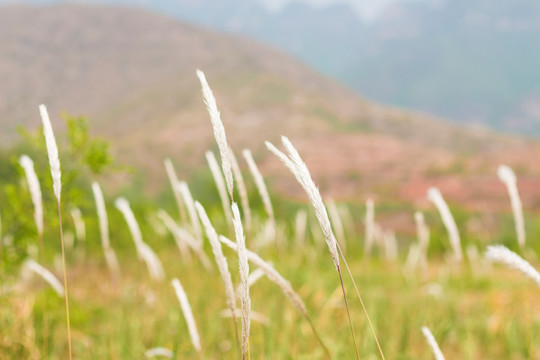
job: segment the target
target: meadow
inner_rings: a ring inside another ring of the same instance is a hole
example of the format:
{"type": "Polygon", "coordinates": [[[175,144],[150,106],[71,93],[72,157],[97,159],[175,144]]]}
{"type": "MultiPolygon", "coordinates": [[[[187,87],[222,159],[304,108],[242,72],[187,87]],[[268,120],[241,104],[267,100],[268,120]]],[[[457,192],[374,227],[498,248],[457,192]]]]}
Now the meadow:
{"type": "MultiPolygon", "coordinates": [[[[391,205],[338,202],[321,197],[293,144],[283,139],[284,152],[270,144],[266,145],[299,181],[298,191],[306,194],[303,204],[279,196],[267,188],[249,152],[237,152],[238,159],[233,159],[212,93],[201,72],[199,75],[217,144],[217,155],[206,153],[210,168],[205,181],[179,181],[172,161],[165,161],[163,169],[172,184],[159,199],[146,199],[138,190],[113,195],[103,186],[106,196],[100,206],[101,188],[95,180],[112,166],[105,142],[90,138],[84,121],[69,119],[66,141],[59,142],[60,170],[50,140],[44,141],[41,134],[25,134],[29,145],[12,149],[0,164],[2,168],[0,274],[0,359],[142,359],[146,358],[257,359],[434,359],[433,350],[422,331],[424,325],[431,330],[446,359],[540,359],[540,292],[537,274],[529,268],[529,279],[518,271],[491,263],[484,254],[488,245],[503,244],[537,265],[536,221],[525,213],[526,223],[519,220],[519,203],[512,197],[515,216],[500,213],[496,237],[480,241],[462,228],[469,213],[450,204],[457,221],[442,209],[442,222],[437,210],[447,205],[431,192],[428,196],[434,204],[421,221],[406,204],[401,207],[410,213],[411,227],[418,226],[418,234],[395,234],[377,226],[377,217],[396,210],[391,205]],[[66,292],[58,292],[29,266],[29,258],[51,271],[66,292]],[[28,163],[19,158],[26,152],[34,160],[42,204],[38,199],[28,163]],[[228,277],[234,288],[235,317],[231,317],[228,277]],[[177,278],[185,291],[184,301],[171,281],[177,278]],[[66,293],[69,298],[69,331],[66,325],[66,293]],[[231,239],[231,249],[219,234],[231,239]],[[520,225],[527,225],[527,241],[520,225]],[[185,297],[189,302],[192,315],[186,310],[185,297]]],[[[501,181],[512,184],[511,176],[502,176],[501,181]]]]}

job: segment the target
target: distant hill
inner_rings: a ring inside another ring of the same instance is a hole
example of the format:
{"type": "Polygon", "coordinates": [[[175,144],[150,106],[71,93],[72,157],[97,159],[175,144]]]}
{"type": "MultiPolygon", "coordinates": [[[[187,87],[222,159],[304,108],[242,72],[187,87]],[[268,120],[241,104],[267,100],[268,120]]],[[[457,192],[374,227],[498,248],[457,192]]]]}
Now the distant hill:
{"type": "MultiPolygon", "coordinates": [[[[226,2],[181,0],[93,0],[87,2],[136,6],[167,14],[183,21],[222,31],[246,35],[273,45],[306,62],[319,71],[333,77],[377,102],[426,111],[462,123],[486,125],[503,131],[533,135],[540,135],[540,72],[537,65],[540,61],[540,50],[537,45],[540,32],[540,6],[535,0],[504,1],[466,0],[447,1],[433,0],[394,2],[374,23],[364,24],[350,6],[336,5],[315,9],[305,4],[291,2],[278,12],[270,12],[256,0],[231,0],[226,2]]],[[[15,2],[38,4],[68,2],[68,0],[0,0],[0,4],[15,2]]]]}
{"type": "Polygon", "coordinates": [[[533,174],[529,167],[531,156],[523,156],[531,143],[513,138],[504,138],[484,130],[457,127],[424,115],[381,106],[367,101],[328,78],[320,75],[300,62],[276,50],[244,38],[220,34],[142,11],[118,7],[63,5],[40,7],[13,5],[0,10],[0,79],[0,143],[13,142],[16,125],[39,126],[37,104],[47,103],[56,128],[62,123],[57,116],[62,111],[89,116],[93,131],[112,140],[116,156],[140,169],[150,185],[165,184],[162,157],[172,156],[183,178],[204,164],[204,152],[214,145],[209,119],[204,106],[195,72],[196,67],[204,70],[216,96],[231,144],[236,152],[247,146],[253,149],[264,172],[275,176],[275,185],[294,195],[294,183],[280,164],[263,149],[263,140],[278,141],[280,134],[288,135],[298,146],[324,191],[337,197],[363,198],[366,194],[375,192],[394,198],[420,198],[428,185],[437,182],[441,174],[453,174],[459,179],[470,177],[471,181],[454,188],[456,199],[469,198],[476,187],[481,195],[487,181],[497,187],[494,170],[501,160],[526,170],[526,174],[533,174]],[[481,166],[474,163],[471,154],[483,157],[481,166]]]}

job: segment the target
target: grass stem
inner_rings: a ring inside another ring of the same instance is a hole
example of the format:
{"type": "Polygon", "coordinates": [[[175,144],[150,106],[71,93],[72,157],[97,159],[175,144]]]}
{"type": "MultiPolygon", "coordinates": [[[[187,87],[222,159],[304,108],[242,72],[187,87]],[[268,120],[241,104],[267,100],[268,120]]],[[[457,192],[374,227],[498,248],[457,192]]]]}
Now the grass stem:
{"type": "MultiPolygon", "coordinates": [[[[338,243],[337,247],[346,269],[353,284],[357,295],[361,304],[363,310],[374,338],[380,354],[382,359],[385,360],[385,357],[374,329],[373,325],[371,321],[364,303],[353,277],[347,262],[338,243]]],[[[340,275],[341,278],[341,272],[340,275]]]]}
{"type": "Polygon", "coordinates": [[[72,358],[71,334],[70,327],[69,304],[68,296],[67,275],[66,267],[65,254],[65,250],[63,234],[62,218],[61,213],[60,201],[58,199],[57,203],[59,219],[60,233],[61,240],[62,258],[63,273],[65,293],[65,301],[66,315],[67,329],[68,339],[69,359],[71,360],[72,358]]]}

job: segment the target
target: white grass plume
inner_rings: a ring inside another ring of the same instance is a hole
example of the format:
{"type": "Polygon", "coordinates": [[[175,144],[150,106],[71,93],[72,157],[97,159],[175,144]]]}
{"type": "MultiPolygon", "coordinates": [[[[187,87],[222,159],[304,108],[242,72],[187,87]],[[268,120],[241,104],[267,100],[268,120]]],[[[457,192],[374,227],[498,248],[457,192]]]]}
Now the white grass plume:
{"type": "Polygon", "coordinates": [[[39,108],[43,124],[43,129],[52,177],[54,194],[57,200],[57,207],[58,211],[60,235],[62,254],[62,263],[64,283],[65,293],[64,300],[65,298],[66,319],[67,327],[68,349],[68,356],[69,360],[72,360],[71,334],[70,327],[69,304],[65,255],[64,240],[62,223],[61,204],[61,171],[58,150],[52,127],[47,110],[45,105],[40,105],[39,108]]]}
{"type": "Polygon", "coordinates": [[[235,155],[231,148],[229,148],[229,151],[233,173],[236,180],[238,192],[240,197],[242,207],[244,220],[245,225],[248,232],[251,230],[252,224],[252,218],[251,211],[249,206],[249,202],[247,189],[245,184],[244,179],[235,155]]]}
{"type": "Polygon", "coordinates": [[[173,236],[178,247],[185,250],[180,250],[180,252],[185,251],[186,253],[186,257],[189,256],[189,252],[186,246],[190,248],[197,256],[206,270],[211,270],[212,266],[209,259],[203,250],[201,242],[194,238],[192,234],[186,230],[178,226],[178,225],[164,210],[160,209],[158,212],[158,216],[164,223],[166,227],[173,236]]]}
{"type": "Polygon", "coordinates": [[[42,119],[44,136],[45,136],[46,146],[48,154],[50,166],[53,183],[54,193],[58,201],[60,201],[61,193],[61,173],[60,164],[57,145],[55,139],[54,134],[47,110],[44,104],[39,106],[40,114],[42,119]]]}
{"type": "Polygon", "coordinates": [[[233,176],[231,168],[231,163],[229,151],[229,147],[227,143],[226,135],[225,131],[216,102],[215,98],[209,86],[204,74],[201,70],[197,69],[196,73],[201,83],[203,97],[209,113],[215,138],[219,148],[222,164],[222,168],[231,200],[233,200],[233,176]]]}
{"type": "Polygon", "coordinates": [[[242,152],[243,157],[247,163],[252,176],[254,180],[255,184],[263,203],[264,208],[272,223],[275,227],[275,217],[271,200],[269,195],[268,190],[265,184],[264,179],[257,166],[249,149],[244,149],[242,152]]]}
{"type": "Polygon", "coordinates": [[[294,147],[286,137],[282,136],[282,142],[288,152],[288,156],[283,153],[268,142],[265,143],[267,148],[278,157],[293,174],[304,189],[313,205],[315,213],[325,237],[333,262],[339,272],[339,258],[337,248],[337,242],[332,229],[327,212],[318,189],[314,183],[307,167],[294,147]]]}
{"type": "Polygon", "coordinates": [[[343,224],[345,234],[350,238],[355,238],[356,236],[356,228],[355,221],[348,206],[345,204],[342,204],[338,205],[339,214],[343,224]]]}
{"type": "Polygon", "coordinates": [[[342,220],[337,206],[333,199],[329,199],[326,204],[329,216],[336,238],[340,245],[343,251],[346,251],[346,246],[347,248],[345,233],[342,220]]]}
{"type": "Polygon", "coordinates": [[[500,245],[494,246],[488,246],[488,248],[485,255],[487,259],[497,263],[501,263],[511,268],[521,271],[523,274],[531,279],[540,287],[540,273],[532,266],[525,260],[515,253],[504,246],[500,245]]]}
{"type": "Polygon", "coordinates": [[[188,210],[188,212],[193,231],[198,241],[202,243],[202,231],[197,214],[195,209],[193,197],[192,196],[187,183],[183,181],[181,181],[176,184],[178,189],[182,195],[185,204],[188,210]]]}
{"type": "Polygon", "coordinates": [[[120,197],[116,199],[115,204],[116,208],[122,213],[127,224],[133,239],[139,259],[143,259],[142,249],[143,240],[141,231],[136,219],[131,209],[129,202],[124,197],[120,197]]]}
{"type": "Polygon", "coordinates": [[[118,276],[120,274],[120,270],[118,262],[116,255],[114,251],[110,245],[109,228],[108,221],[108,216],[105,203],[103,194],[101,188],[97,182],[92,182],[92,189],[97,210],[100,233],[102,247],[104,252],[106,262],[109,269],[114,276],[118,276]]]}
{"type": "Polygon", "coordinates": [[[249,315],[251,310],[251,302],[249,292],[249,286],[248,282],[249,272],[249,266],[242,224],[238,207],[236,203],[232,203],[233,222],[236,238],[240,277],[241,289],[240,298],[242,314],[242,353],[244,358],[248,351],[250,328],[250,319],[249,315]]]}
{"type": "Polygon", "coordinates": [[[103,194],[99,185],[97,182],[92,182],[92,189],[96,206],[98,217],[100,231],[101,237],[101,241],[103,249],[106,249],[110,247],[110,243],[108,221],[108,217],[105,203],[103,194]]]}
{"type": "Polygon", "coordinates": [[[398,255],[398,247],[395,232],[391,230],[387,230],[386,232],[385,230],[383,237],[384,241],[385,251],[386,260],[389,261],[394,261],[397,259],[398,255]]]}
{"type": "Polygon", "coordinates": [[[259,249],[264,247],[272,243],[276,243],[277,239],[277,231],[276,224],[271,221],[273,220],[269,219],[264,222],[262,228],[252,237],[253,241],[253,248],[259,249]]]}
{"type": "Polygon", "coordinates": [[[187,217],[184,202],[177,186],[176,185],[178,182],[178,178],[172,162],[169,158],[164,158],[164,164],[166,171],[177,205],[182,223],[187,223],[187,217]]]}
{"type": "Polygon", "coordinates": [[[459,232],[457,226],[448,206],[443,197],[440,191],[436,187],[432,187],[428,189],[427,195],[429,200],[434,203],[438,210],[440,214],[442,220],[447,230],[449,237],[451,245],[453,249],[456,260],[461,261],[463,256],[459,232]]]}
{"type": "Polygon", "coordinates": [[[170,350],[166,348],[162,347],[156,347],[151,349],[150,349],[145,352],[145,357],[148,358],[160,357],[164,357],[172,359],[174,355],[174,353],[170,350]]]}
{"type": "Polygon", "coordinates": [[[500,180],[506,185],[509,196],[511,201],[511,205],[515,223],[515,227],[519,246],[523,249],[525,245],[526,238],[525,233],[525,229],[522,205],[517,186],[517,180],[515,174],[511,168],[505,165],[501,165],[498,169],[497,173],[500,180]]]}
{"type": "Polygon", "coordinates": [[[200,339],[196,324],[193,315],[191,307],[185,292],[180,282],[176,277],[171,281],[180,304],[186,322],[193,346],[200,355],[201,353],[201,346],[200,339]]]}
{"type": "Polygon", "coordinates": [[[431,348],[436,360],[445,360],[445,358],[436,340],[428,327],[424,326],[423,328],[422,326],[422,332],[424,335],[428,343],[431,348]]]}
{"type": "Polygon", "coordinates": [[[420,253],[420,264],[424,269],[427,264],[427,253],[429,245],[430,236],[430,232],[429,228],[425,222],[425,219],[423,213],[419,211],[415,211],[414,216],[416,226],[418,241],[420,253]]]}
{"type": "Polygon", "coordinates": [[[165,277],[163,266],[156,253],[151,249],[149,245],[143,242],[140,247],[141,254],[147,266],[149,273],[150,277],[154,280],[159,281],[163,281],[165,277]]]}
{"type": "Polygon", "coordinates": [[[145,260],[150,276],[153,280],[162,281],[165,277],[163,267],[160,260],[150,246],[143,241],[141,230],[129,204],[129,203],[124,197],[120,197],[115,200],[115,205],[117,208],[123,215],[127,224],[135,244],[136,249],[139,259],[145,260]]]}
{"type": "Polygon", "coordinates": [[[26,155],[22,155],[19,160],[20,165],[24,169],[26,177],[29,190],[34,208],[34,219],[36,226],[38,234],[41,237],[43,234],[43,212],[42,195],[39,181],[37,176],[35,172],[34,165],[33,161],[26,155]]]}
{"type": "Polygon", "coordinates": [[[210,169],[218,190],[218,192],[222,205],[224,213],[226,217],[227,224],[231,224],[232,218],[230,207],[230,201],[227,195],[227,192],[221,171],[218,164],[213,152],[209,151],[205,155],[210,169]]]}
{"type": "MultiPolygon", "coordinates": [[[[204,227],[212,249],[225,289],[226,301],[229,308],[233,311],[236,307],[235,297],[233,284],[227,261],[223,253],[221,245],[219,241],[218,235],[209,219],[203,206],[197,201],[195,205],[200,219],[204,227]]],[[[234,319],[235,323],[236,325],[236,319],[234,319]]]]}
{"type": "Polygon", "coordinates": [[[86,227],[80,209],[76,207],[73,207],[70,212],[74,223],[76,237],[78,242],[84,242],[86,239],[86,227]]]}
{"type": "Polygon", "coordinates": [[[297,211],[295,219],[295,241],[296,245],[300,248],[304,248],[306,236],[307,220],[307,211],[303,209],[297,211]]]}
{"type": "Polygon", "coordinates": [[[375,240],[375,213],[374,202],[371,198],[366,200],[365,228],[364,252],[366,256],[370,256],[375,240]]]}
{"type": "Polygon", "coordinates": [[[55,291],[60,297],[64,297],[65,292],[63,286],[59,280],[48,270],[33,260],[28,260],[24,263],[23,267],[28,269],[38,275],[48,283],[55,291]]]}
{"type": "Polygon", "coordinates": [[[120,273],[120,268],[118,260],[115,251],[110,247],[104,250],[105,255],[105,259],[108,267],[111,272],[115,277],[119,277],[120,273]]]}
{"type": "MultiPolygon", "coordinates": [[[[190,261],[191,256],[189,252],[189,247],[179,234],[179,228],[177,224],[171,216],[163,209],[159,209],[157,213],[157,217],[161,220],[167,229],[173,237],[181,255],[183,261],[188,262],[190,261]]],[[[195,246],[199,246],[196,240],[194,240],[195,246]]]]}
{"type": "Polygon", "coordinates": [[[412,271],[417,266],[420,261],[421,255],[420,245],[416,243],[411,243],[408,252],[404,267],[404,269],[408,272],[412,271]]]}

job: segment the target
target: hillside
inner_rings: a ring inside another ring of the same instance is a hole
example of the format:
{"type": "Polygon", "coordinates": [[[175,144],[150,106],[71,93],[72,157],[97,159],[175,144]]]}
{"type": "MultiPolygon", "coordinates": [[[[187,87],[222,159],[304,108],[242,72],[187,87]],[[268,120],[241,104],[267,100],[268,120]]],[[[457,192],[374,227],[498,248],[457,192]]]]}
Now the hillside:
{"type": "MultiPolygon", "coordinates": [[[[276,185],[286,192],[293,185],[283,168],[263,150],[263,140],[276,141],[281,134],[287,135],[297,144],[325,191],[337,197],[350,196],[360,199],[373,192],[396,198],[421,197],[425,188],[442,174],[456,174],[458,182],[468,176],[477,182],[476,187],[483,189],[486,182],[496,184],[495,168],[504,157],[530,175],[531,156],[513,156],[520,151],[529,154],[531,144],[522,140],[497,136],[484,130],[459,128],[423,115],[380,106],[366,101],[340,85],[276,50],[243,38],[219,34],[142,11],[124,8],[75,5],[57,5],[48,7],[6,6],[0,12],[0,76],[2,80],[0,102],[0,141],[5,144],[13,143],[16,125],[35,126],[39,124],[37,103],[47,104],[56,126],[62,124],[58,116],[61,111],[89,117],[93,131],[110,139],[119,159],[141,169],[150,185],[165,183],[161,160],[166,154],[174,159],[184,178],[204,162],[204,152],[213,145],[212,133],[195,74],[196,67],[204,70],[215,92],[231,144],[236,151],[246,146],[253,149],[265,173],[274,175],[276,185]],[[474,165],[472,154],[483,157],[482,167],[474,165]]],[[[454,198],[468,200],[474,187],[463,184],[454,198]]],[[[538,201],[540,195],[533,191],[530,201],[538,201]]],[[[502,186],[499,192],[504,200],[502,186]]]]}
{"type": "MultiPolygon", "coordinates": [[[[232,0],[222,3],[211,0],[140,0],[135,2],[126,0],[93,0],[87,2],[94,3],[131,5],[167,14],[180,20],[217,30],[240,34],[261,40],[301,59],[319,71],[333,77],[371,99],[383,103],[414,109],[419,109],[448,118],[459,123],[475,123],[509,132],[536,135],[540,133],[540,77],[537,65],[540,59],[537,43],[540,32],[540,7],[535,0],[505,1],[464,0],[450,1],[427,0],[391,2],[380,16],[368,23],[363,22],[349,5],[328,2],[328,7],[314,7],[294,1],[287,2],[279,11],[269,11],[257,0],[232,0]]],[[[19,2],[39,4],[75,2],[71,0],[16,0],[19,2]]],[[[0,0],[1,5],[15,0],[0,0]]]]}

